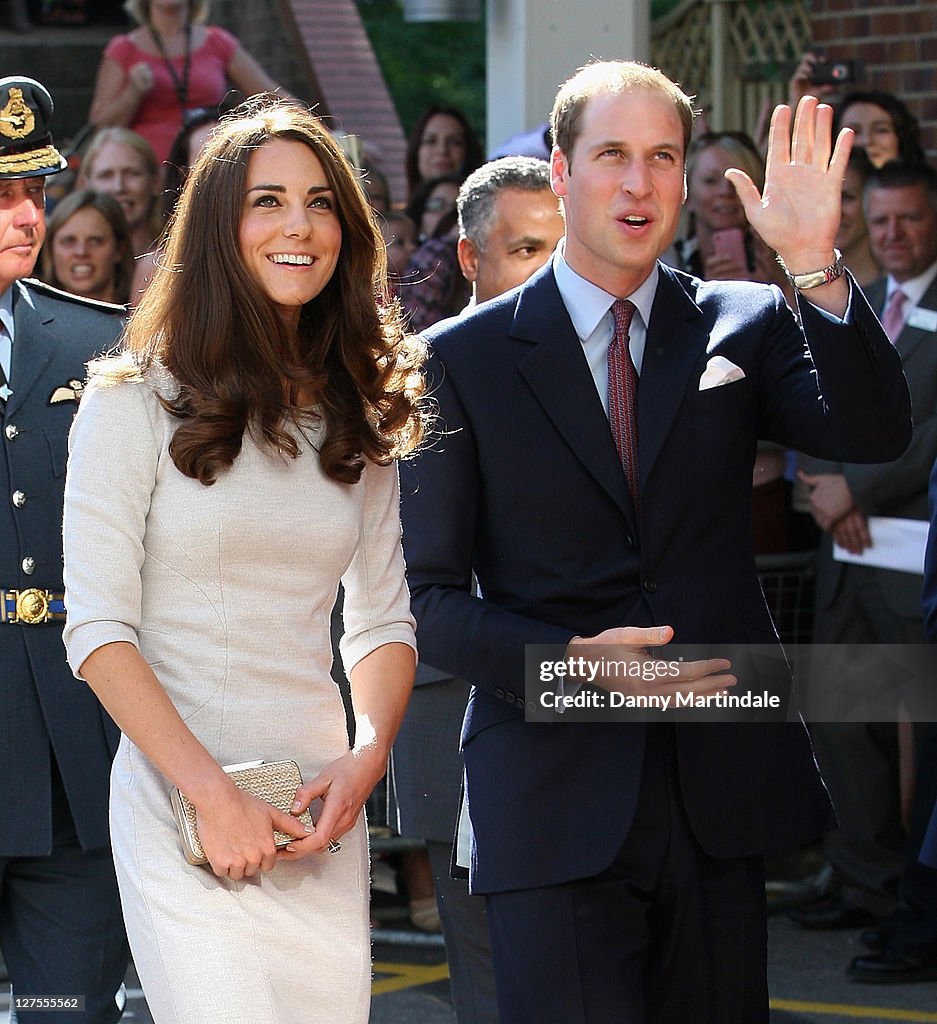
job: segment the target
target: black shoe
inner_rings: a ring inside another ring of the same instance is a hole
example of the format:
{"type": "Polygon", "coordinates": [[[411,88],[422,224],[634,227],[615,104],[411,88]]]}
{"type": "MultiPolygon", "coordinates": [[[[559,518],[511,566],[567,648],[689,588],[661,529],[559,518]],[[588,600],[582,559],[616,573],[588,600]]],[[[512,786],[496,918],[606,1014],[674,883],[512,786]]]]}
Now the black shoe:
{"type": "Polygon", "coordinates": [[[849,979],[857,982],[886,984],[893,983],[905,983],[937,980],[937,953],[920,954],[909,952],[902,953],[887,950],[874,955],[857,957],[853,959],[848,970],[849,979]]]}
{"type": "Polygon", "coordinates": [[[806,929],[815,930],[833,930],[857,928],[879,924],[881,919],[862,908],[848,902],[840,895],[835,895],[789,911],[788,917],[795,923],[806,929]]]}

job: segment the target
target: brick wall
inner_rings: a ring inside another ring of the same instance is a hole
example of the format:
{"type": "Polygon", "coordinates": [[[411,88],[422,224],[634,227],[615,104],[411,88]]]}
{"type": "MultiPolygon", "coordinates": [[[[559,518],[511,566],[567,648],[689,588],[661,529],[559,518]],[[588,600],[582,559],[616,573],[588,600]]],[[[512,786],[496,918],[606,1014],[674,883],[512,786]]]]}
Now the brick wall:
{"type": "Polygon", "coordinates": [[[866,63],[866,78],[860,87],[891,92],[905,101],[920,123],[925,148],[931,161],[937,163],[937,5],[931,0],[811,0],[810,17],[815,45],[824,49],[828,57],[835,59],[860,58],[866,63]]]}

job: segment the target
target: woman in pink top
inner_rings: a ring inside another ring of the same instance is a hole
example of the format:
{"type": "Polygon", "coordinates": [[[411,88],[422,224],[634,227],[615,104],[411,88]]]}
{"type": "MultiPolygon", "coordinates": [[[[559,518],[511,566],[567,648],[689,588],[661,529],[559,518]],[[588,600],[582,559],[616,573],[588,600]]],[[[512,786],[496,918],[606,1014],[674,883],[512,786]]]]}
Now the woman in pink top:
{"type": "Polygon", "coordinates": [[[99,67],[89,118],[95,126],[124,126],[136,131],[151,144],[161,165],[166,158],[187,109],[218,104],[232,87],[247,95],[279,88],[232,35],[219,27],[205,25],[209,0],[127,0],[125,7],[140,25],[128,34],[115,36],[106,48],[99,67]]]}

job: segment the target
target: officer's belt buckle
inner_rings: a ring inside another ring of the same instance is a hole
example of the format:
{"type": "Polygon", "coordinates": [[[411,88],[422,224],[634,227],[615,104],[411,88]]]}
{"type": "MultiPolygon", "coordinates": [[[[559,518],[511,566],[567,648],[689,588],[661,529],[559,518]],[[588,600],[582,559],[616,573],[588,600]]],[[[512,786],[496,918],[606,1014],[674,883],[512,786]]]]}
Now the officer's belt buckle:
{"type": "Polygon", "coordinates": [[[15,624],[34,625],[45,624],[51,620],[50,603],[53,596],[49,591],[36,588],[31,588],[23,590],[10,590],[5,592],[7,599],[14,598],[15,604],[13,616],[9,617],[9,611],[5,620],[15,624]]]}

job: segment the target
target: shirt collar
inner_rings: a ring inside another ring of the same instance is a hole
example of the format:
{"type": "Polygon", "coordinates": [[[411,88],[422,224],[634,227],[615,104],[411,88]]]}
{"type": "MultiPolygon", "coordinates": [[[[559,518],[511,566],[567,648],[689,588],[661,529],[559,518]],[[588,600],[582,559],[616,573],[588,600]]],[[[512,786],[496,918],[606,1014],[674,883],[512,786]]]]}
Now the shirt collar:
{"type": "MultiPolygon", "coordinates": [[[[571,268],[565,259],[563,241],[560,241],[553,258],[553,271],[559,291],[580,341],[589,338],[609,311],[616,297],[583,277],[571,268]]],[[[633,293],[626,297],[634,303],[645,327],[648,325],[659,279],[659,267],[656,261],[651,273],[633,293]]]]}
{"type": "Polygon", "coordinates": [[[887,281],[886,294],[886,305],[892,294],[899,286],[912,306],[918,306],[937,275],[937,261],[921,274],[900,284],[889,274],[887,281]]]}

